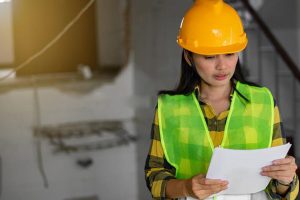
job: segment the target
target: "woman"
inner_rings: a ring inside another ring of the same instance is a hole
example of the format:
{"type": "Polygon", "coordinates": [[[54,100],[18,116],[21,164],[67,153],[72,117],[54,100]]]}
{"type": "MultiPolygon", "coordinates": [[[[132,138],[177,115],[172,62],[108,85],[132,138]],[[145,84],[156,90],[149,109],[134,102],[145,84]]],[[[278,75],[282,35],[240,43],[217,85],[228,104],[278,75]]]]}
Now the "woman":
{"type": "MultiPolygon", "coordinates": [[[[237,55],[247,46],[247,38],[240,19],[236,11],[221,0],[197,0],[184,17],[179,32],[177,43],[183,48],[181,70],[181,77],[178,87],[173,91],[164,91],[160,92],[152,133],[152,141],[145,168],[147,185],[151,192],[154,199],[177,199],[181,198],[196,199],[205,199],[226,189],[229,183],[225,180],[214,180],[205,178],[214,147],[220,146],[233,149],[253,149],[266,148],[284,144],[285,140],[281,125],[278,109],[271,94],[267,88],[259,87],[245,81],[241,73],[237,55]]],[[[264,167],[260,175],[269,177],[273,179],[265,190],[255,194],[249,194],[234,196],[225,195],[221,196],[215,196],[214,199],[295,199],[298,192],[298,178],[295,173],[297,166],[293,157],[289,156],[283,159],[273,161],[272,165],[264,167]]]]}

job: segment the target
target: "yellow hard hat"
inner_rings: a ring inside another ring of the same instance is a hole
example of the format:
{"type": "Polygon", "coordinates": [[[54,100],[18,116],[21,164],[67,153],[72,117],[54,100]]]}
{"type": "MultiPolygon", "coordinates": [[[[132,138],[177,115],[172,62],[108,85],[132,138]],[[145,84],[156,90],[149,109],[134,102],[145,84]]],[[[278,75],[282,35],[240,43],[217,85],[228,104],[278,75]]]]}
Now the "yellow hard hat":
{"type": "Polygon", "coordinates": [[[230,6],[221,0],[196,0],[193,6],[188,10],[183,19],[180,28],[179,34],[177,38],[177,43],[183,48],[195,53],[206,55],[211,55],[231,53],[240,52],[246,47],[248,40],[238,13],[230,6]]]}

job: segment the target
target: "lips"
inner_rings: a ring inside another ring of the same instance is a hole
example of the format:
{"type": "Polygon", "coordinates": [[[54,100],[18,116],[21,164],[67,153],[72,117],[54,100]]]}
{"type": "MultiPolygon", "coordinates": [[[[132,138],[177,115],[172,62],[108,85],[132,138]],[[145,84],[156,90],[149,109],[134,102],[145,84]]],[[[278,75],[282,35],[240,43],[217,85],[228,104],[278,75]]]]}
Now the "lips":
{"type": "Polygon", "coordinates": [[[227,78],[228,74],[218,74],[214,76],[216,80],[225,80],[227,78]]]}

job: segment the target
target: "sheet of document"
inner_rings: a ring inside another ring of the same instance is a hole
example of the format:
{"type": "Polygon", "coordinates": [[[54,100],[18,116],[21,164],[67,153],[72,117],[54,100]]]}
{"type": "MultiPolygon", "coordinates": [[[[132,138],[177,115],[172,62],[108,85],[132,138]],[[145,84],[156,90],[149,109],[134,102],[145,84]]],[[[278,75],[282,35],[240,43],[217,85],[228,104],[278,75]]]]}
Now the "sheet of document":
{"type": "Polygon", "coordinates": [[[287,144],[276,147],[254,150],[236,150],[219,148],[215,148],[208,171],[206,178],[227,180],[229,183],[228,189],[221,192],[218,194],[246,194],[255,193],[264,190],[268,184],[271,179],[267,177],[260,175],[263,166],[271,165],[273,160],[284,158],[287,154],[292,144],[289,143],[287,144]]]}

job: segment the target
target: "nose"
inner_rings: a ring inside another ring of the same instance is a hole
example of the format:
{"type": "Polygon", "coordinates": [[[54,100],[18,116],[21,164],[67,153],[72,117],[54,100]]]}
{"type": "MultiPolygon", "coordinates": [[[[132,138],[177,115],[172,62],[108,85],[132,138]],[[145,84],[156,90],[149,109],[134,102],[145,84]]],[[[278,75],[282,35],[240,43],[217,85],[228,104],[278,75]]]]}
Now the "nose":
{"type": "Polygon", "coordinates": [[[218,70],[222,70],[226,68],[226,60],[225,55],[217,55],[216,58],[216,62],[217,60],[216,65],[216,69],[218,70]]]}

